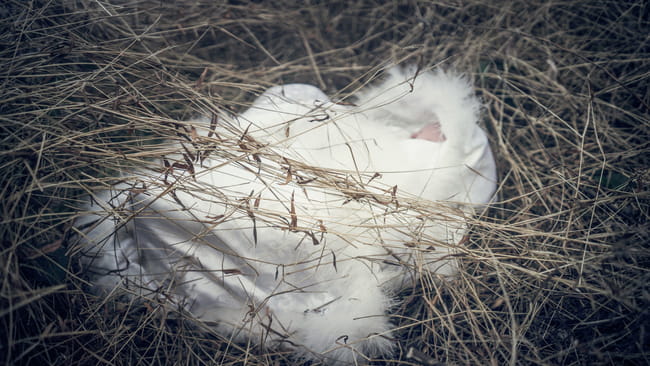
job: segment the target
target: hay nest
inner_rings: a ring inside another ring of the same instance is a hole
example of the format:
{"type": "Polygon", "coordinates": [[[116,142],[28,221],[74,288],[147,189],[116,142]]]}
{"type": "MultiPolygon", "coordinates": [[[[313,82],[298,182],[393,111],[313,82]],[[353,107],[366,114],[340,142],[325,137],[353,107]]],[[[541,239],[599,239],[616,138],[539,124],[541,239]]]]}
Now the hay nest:
{"type": "Polygon", "coordinates": [[[234,343],[198,328],[187,318],[170,315],[151,305],[89,296],[85,274],[79,268],[72,224],[85,193],[115,184],[117,172],[143,164],[160,155],[161,141],[178,133],[177,123],[199,115],[242,111],[265,87],[290,82],[309,82],[342,99],[372,79],[387,61],[450,66],[470,74],[486,106],[482,118],[497,159],[500,179],[497,202],[473,221],[461,276],[447,285],[424,281],[404,293],[392,319],[399,330],[399,351],[392,360],[378,360],[372,364],[646,364],[648,360],[650,292],[648,214],[650,95],[647,90],[650,60],[648,5],[643,2],[530,1],[487,3],[478,0],[439,2],[412,1],[402,5],[380,1],[320,2],[195,1],[14,1],[0,4],[1,74],[0,103],[2,215],[0,258],[0,361],[9,364],[121,365],[142,364],[231,364],[272,365],[296,363],[289,353],[234,343]]]}

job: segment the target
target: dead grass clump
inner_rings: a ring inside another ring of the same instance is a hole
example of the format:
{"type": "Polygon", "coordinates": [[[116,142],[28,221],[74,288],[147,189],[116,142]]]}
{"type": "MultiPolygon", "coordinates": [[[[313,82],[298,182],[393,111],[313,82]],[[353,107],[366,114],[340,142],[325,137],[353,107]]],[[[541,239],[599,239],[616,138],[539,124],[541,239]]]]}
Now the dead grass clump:
{"type": "Polygon", "coordinates": [[[288,1],[60,1],[9,1],[0,5],[1,78],[0,109],[2,216],[0,258],[0,362],[7,364],[125,365],[138,364],[293,364],[289,354],[230,342],[152,303],[105,300],[88,295],[84,274],[79,271],[71,224],[84,193],[114,183],[117,172],[160,155],[162,138],[178,135],[178,122],[198,115],[243,110],[255,95],[271,85],[297,81],[313,83],[332,95],[343,98],[373,78],[387,60],[453,67],[470,73],[485,104],[484,121],[497,159],[501,182],[496,203],[473,221],[460,279],[441,285],[424,276],[419,286],[404,293],[393,320],[400,328],[399,353],[385,364],[409,364],[405,354],[410,347],[441,364],[647,364],[649,359],[650,255],[648,227],[650,170],[649,121],[650,26],[646,2],[524,1],[407,2],[360,1],[298,4],[288,1]]]}

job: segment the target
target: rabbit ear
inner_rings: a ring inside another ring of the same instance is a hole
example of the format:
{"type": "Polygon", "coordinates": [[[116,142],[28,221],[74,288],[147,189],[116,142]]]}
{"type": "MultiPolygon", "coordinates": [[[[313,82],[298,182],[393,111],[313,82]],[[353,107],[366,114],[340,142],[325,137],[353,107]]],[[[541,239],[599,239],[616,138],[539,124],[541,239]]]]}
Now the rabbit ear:
{"type": "Polygon", "coordinates": [[[358,95],[359,103],[371,113],[372,117],[384,120],[389,116],[391,124],[419,128],[438,121],[447,139],[462,141],[474,131],[478,118],[480,103],[474,95],[471,84],[462,76],[452,73],[446,73],[439,69],[434,72],[423,72],[417,73],[412,67],[404,69],[395,66],[388,70],[386,80],[378,85],[363,91],[358,95]]]}
{"type": "Polygon", "coordinates": [[[270,88],[257,98],[248,110],[236,117],[241,125],[252,125],[256,127],[250,130],[254,137],[272,140],[276,139],[282,140],[286,138],[287,127],[297,120],[313,112],[320,107],[331,102],[321,90],[314,86],[305,84],[287,84],[270,88]]]}
{"type": "Polygon", "coordinates": [[[410,138],[418,139],[422,139],[434,142],[443,142],[447,139],[442,131],[440,123],[436,122],[437,123],[430,123],[421,128],[419,131],[412,134],[410,138]]]}
{"type": "Polygon", "coordinates": [[[392,67],[388,70],[385,81],[362,92],[359,96],[359,103],[371,118],[389,125],[396,125],[410,130],[412,138],[431,141],[440,143],[438,153],[427,161],[425,152],[432,147],[419,141],[403,143],[415,160],[426,166],[435,166],[435,184],[431,184],[420,195],[431,200],[449,200],[477,204],[487,203],[496,187],[496,178],[495,165],[486,136],[477,123],[479,115],[480,105],[478,98],[474,95],[472,86],[466,78],[454,73],[438,70],[431,72],[418,72],[413,68],[392,67]]]}

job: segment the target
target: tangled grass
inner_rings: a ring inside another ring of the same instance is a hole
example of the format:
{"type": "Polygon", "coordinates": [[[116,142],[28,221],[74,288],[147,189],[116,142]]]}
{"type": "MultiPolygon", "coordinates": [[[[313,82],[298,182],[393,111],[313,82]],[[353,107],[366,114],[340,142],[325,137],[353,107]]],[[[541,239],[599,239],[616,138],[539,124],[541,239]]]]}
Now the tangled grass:
{"type": "Polygon", "coordinates": [[[474,218],[459,278],[445,285],[423,278],[419,286],[404,292],[393,319],[399,330],[399,351],[393,358],[372,364],[440,364],[445,365],[514,364],[650,364],[650,280],[649,189],[650,21],[648,4],[642,1],[408,1],[403,5],[381,1],[320,2],[246,1],[7,0],[0,7],[0,112],[2,215],[0,257],[0,362],[7,364],[123,365],[144,364],[223,364],[274,365],[295,363],[289,354],[245,344],[235,344],[203,330],[183,316],[172,317],[150,304],[101,299],[88,294],[86,278],[79,267],[72,222],[85,193],[115,183],[116,173],[160,155],[162,139],[177,134],[176,123],[198,115],[241,111],[267,86],[297,81],[313,83],[335,97],[345,98],[373,78],[388,61],[452,67],[470,74],[485,105],[483,121],[497,159],[500,181],[497,199],[484,214],[474,218]],[[417,358],[406,357],[411,347],[417,358]]]}

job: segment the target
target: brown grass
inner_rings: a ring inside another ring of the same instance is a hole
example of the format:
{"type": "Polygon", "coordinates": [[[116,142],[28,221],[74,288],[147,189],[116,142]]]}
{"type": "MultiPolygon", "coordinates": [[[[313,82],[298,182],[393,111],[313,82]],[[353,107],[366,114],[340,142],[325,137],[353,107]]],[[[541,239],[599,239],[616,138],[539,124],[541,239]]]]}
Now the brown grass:
{"type": "Polygon", "coordinates": [[[461,277],[443,286],[423,277],[420,286],[404,292],[395,316],[401,352],[380,364],[414,364],[404,356],[411,346],[434,361],[449,365],[556,364],[648,364],[650,358],[649,185],[650,76],[649,9],[644,1],[409,1],[402,5],[382,1],[312,2],[299,6],[290,1],[231,1],[9,0],[0,5],[0,112],[2,215],[0,257],[0,364],[116,365],[155,364],[209,365],[214,364],[280,365],[293,363],[288,354],[244,344],[232,344],[178,316],[166,315],[153,304],[107,301],[88,295],[84,274],[79,271],[71,224],[84,193],[111,183],[119,170],[144,163],[159,154],[161,138],[175,135],[174,121],[225,110],[241,111],[267,86],[296,81],[313,83],[334,96],[345,97],[375,76],[378,69],[388,61],[454,67],[471,75],[485,104],[483,122],[497,158],[500,180],[498,202],[473,222],[461,277]]]}

